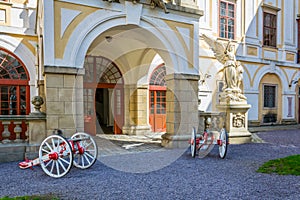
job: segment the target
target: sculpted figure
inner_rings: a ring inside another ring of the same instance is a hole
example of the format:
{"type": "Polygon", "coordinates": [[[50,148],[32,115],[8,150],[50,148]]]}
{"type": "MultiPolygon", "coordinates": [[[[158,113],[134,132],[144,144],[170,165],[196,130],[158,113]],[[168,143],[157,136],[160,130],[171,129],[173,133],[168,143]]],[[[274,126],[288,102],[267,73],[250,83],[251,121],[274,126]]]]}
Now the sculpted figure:
{"type": "Polygon", "coordinates": [[[153,9],[156,7],[158,7],[164,9],[165,13],[169,13],[169,12],[166,7],[165,2],[162,0],[151,0],[150,4],[153,9]]]}
{"type": "Polygon", "coordinates": [[[241,62],[236,61],[235,50],[234,52],[234,47],[230,40],[228,41],[227,45],[225,45],[215,39],[208,37],[208,36],[204,34],[202,35],[206,43],[208,43],[213,51],[216,58],[220,63],[224,66],[222,70],[223,70],[225,83],[223,90],[226,94],[226,98],[228,98],[231,100],[239,101],[241,100],[245,100],[246,98],[245,96],[241,94],[241,90],[240,87],[243,81],[243,71],[244,71],[240,63],[241,62]]]}
{"type": "Polygon", "coordinates": [[[230,43],[230,41],[229,40],[228,45],[224,52],[224,61],[225,59],[224,68],[224,76],[226,85],[225,86],[224,91],[231,90],[237,90],[237,85],[236,60],[233,47],[230,43]]]}

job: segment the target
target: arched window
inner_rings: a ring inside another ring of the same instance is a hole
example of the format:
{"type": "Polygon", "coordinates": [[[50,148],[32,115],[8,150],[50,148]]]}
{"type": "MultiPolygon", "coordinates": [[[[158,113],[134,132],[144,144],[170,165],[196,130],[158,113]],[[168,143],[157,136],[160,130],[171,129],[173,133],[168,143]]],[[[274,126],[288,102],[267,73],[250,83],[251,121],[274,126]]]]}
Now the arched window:
{"type": "Polygon", "coordinates": [[[15,55],[8,51],[0,48],[0,115],[25,115],[29,114],[30,109],[29,108],[29,84],[28,86],[29,77],[26,68],[22,62],[15,55]]]}
{"type": "Polygon", "coordinates": [[[166,70],[165,65],[162,65],[155,69],[151,76],[150,81],[150,85],[162,86],[166,86],[165,79],[166,74],[166,70]]]}

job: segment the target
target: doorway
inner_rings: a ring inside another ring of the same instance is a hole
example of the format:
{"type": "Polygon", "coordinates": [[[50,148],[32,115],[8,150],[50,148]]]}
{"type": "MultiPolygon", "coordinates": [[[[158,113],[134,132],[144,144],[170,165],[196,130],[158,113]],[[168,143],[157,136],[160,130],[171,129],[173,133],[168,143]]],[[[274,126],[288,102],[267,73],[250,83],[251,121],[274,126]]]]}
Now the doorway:
{"type": "Polygon", "coordinates": [[[166,132],[166,84],[165,79],[166,73],[166,69],[164,64],[160,64],[154,69],[152,74],[151,75],[149,83],[150,84],[149,89],[149,122],[151,126],[153,132],[166,132]]]}
{"type": "Polygon", "coordinates": [[[119,69],[113,62],[106,58],[98,56],[87,56],[85,60],[85,69],[86,71],[84,79],[84,117],[84,130],[92,135],[104,133],[107,134],[121,134],[124,121],[123,101],[124,97],[123,92],[123,82],[122,75],[119,69]]]}

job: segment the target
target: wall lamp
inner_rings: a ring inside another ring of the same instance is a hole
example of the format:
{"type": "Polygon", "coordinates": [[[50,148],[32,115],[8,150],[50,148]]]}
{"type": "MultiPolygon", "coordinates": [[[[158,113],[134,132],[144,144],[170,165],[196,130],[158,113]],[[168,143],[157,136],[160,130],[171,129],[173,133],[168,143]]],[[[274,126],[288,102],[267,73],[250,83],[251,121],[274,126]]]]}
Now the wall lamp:
{"type": "Polygon", "coordinates": [[[297,84],[298,82],[298,80],[291,80],[290,84],[289,82],[289,86],[290,88],[293,84],[297,84]]]}
{"type": "Polygon", "coordinates": [[[105,36],[105,38],[107,42],[111,42],[113,38],[111,37],[113,36],[105,36]]]}
{"type": "Polygon", "coordinates": [[[201,84],[203,84],[206,80],[207,79],[211,78],[211,75],[206,73],[203,77],[201,77],[199,81],[200,81],[201,84]]]}

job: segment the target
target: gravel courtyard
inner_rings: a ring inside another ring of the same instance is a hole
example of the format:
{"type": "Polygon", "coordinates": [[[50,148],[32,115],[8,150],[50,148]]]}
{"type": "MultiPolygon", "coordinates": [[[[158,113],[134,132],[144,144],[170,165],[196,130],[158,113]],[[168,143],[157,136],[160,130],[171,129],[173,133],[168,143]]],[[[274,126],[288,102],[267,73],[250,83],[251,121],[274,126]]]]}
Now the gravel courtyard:
{"type": "Polygon", "coordinates": [[[253,143],[241,145],[230,145],[225,160],[218,158],[218,150],[216,146],[209,155],[202,159],[191,157],[188,150],[159,150],[101,157],[101,153],[98,161],[90,169],[82,170],[73,167],[67,175],[59,179],[55,179],[46,175],[38,165],[34,170],[22,170],[18,168],[18,162],[0,163],[0,197],[7,196],[17,196],[43,194],[52,194],[62,199],[165,199],[271,199],[300,199],[300,176],[286,176],[263,174],[255,172],[260,165],[269,160],[295,154],[300,154],[300,130],[290,130],[288,131],[280,131],[266,132],[257,134],[266,143],[253,143]]]}

